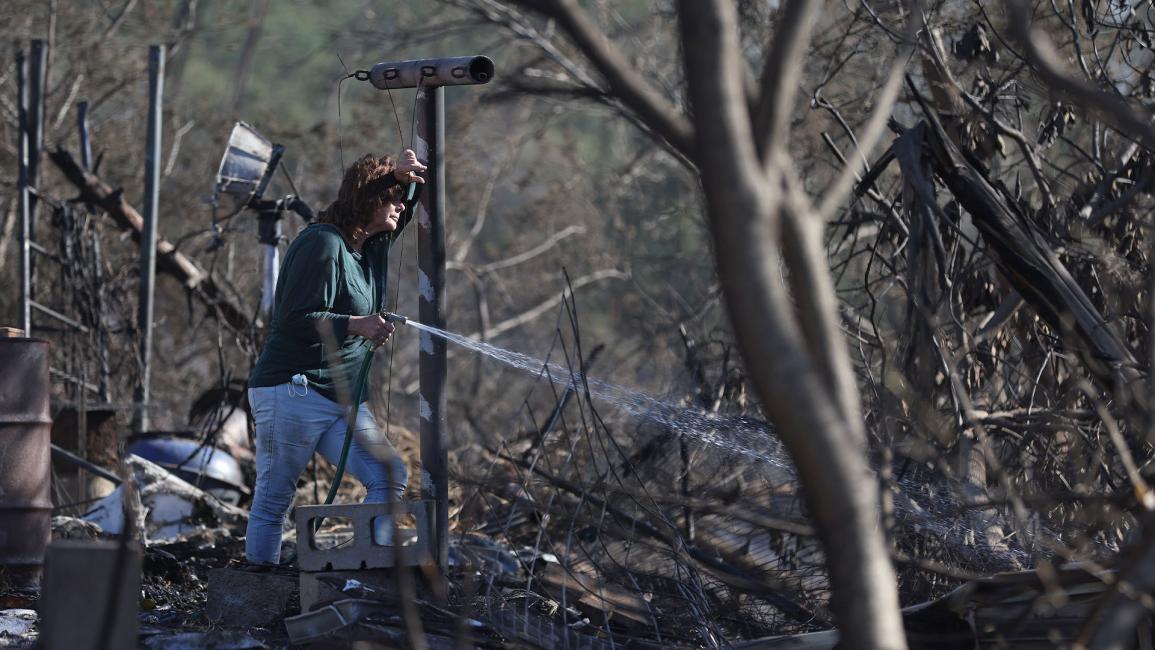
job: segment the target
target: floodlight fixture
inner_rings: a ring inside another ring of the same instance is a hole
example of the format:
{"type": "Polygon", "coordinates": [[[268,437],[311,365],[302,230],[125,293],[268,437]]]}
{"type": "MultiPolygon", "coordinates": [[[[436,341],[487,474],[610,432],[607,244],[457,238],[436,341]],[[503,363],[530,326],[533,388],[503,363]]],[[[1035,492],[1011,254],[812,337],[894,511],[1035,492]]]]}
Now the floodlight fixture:
{"type": "Polygon", "coordinates": [[[242,121],[236,123],[229,137],[216,177],[213,194],[213,205],[228,215],[235,214],[247,207],[254,198],[259,199],[275,166],[274,157],[278,158],[283,148],[273,144],[250,125],[242,121]]]}
{"type": "Polygon", "coordinates": [[[212,201],[214,208],[214,229],[216,224],[216,210],[222,210],[228,219],[246,209],[252,209],[258,215],[258,239],[264,250],[263,273],[264,279],[260,312],[267,322],[272,309],[279,268],[279,244],[282,238],[281,220],[284,210],[294,211],[306,221],[311,221],[314,216],[310,207],[295,195],[287,195],[281,199],[265,200],[264,195],[286,149],[281,145],[272,143],[246,122],[237,122],[230,135],[215,181],[212,201]]]}

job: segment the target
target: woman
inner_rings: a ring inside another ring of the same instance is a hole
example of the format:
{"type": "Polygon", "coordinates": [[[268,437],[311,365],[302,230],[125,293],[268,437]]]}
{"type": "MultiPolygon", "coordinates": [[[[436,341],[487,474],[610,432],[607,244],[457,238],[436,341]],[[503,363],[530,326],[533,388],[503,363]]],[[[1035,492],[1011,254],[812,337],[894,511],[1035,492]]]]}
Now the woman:
{"type": "MultiPolygon", "coordinates": [[[[249,379],[249,398],[256,424],[257,478],[247,532],[246,559],[251,564],[267,565],[279,563],[282,525],[295,493],[297,481],[315,451],[336,465],[343,445],[358,368],[367,353],[390,339],[395,327],[379,315],[387,285],[386,278],[388,249],[410,219],[412,206],[403,201],[408,183],[425,183],[418,174],[426,169],[408,148],[396,164],[388,157],[363,156],[346,171],[336,200],[292,242],[286,253],[277,285],[268,339],[249,379]]],[[[356,405],[356,422],[346,467],[367,488],[366,503],[380,503],[403,497],[407,481],[407,467],[377,426],[365,402],[356,405]]]]}

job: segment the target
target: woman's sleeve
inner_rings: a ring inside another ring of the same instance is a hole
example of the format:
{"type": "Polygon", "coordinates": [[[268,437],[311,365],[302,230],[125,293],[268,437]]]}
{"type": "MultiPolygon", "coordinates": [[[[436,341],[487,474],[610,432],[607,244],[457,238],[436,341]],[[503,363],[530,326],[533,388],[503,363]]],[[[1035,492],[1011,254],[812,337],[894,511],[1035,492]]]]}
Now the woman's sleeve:
{"type": "Polygon", "coordinates": [[[395,240],[400,237],[401,233],[404,229],[411,221],[422,192],[423,184],[413,184],[413,193],[412,198],[407,198],[404,203],[404,209],[398,220],[398,225],[390,237],[395,240]]]}
{"type": "Polygon", "coordinates": [[[334,238],[313,232],[306,240],[299,242],[299,246],[287,258],[282,273],[282,294],[278,297],[279,329],[286,334],[302,340],[315,341],[321,339],[321,328],[331,327],[332,334],[340,345],[347,335],[349,315],[332,313],[342,281],[339,259],[341,243],[334,238]]]}

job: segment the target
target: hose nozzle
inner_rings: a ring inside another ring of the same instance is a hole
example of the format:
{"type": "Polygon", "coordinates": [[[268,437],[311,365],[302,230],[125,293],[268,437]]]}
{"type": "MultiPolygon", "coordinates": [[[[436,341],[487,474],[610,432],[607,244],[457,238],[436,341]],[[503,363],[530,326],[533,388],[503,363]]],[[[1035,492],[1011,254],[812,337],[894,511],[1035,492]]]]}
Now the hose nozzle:
{"type": "Polygon", "coordinates": [[[408,318],[398,314],[387,312],[382,317],[388,322],[398,324],[407,324],[408,318]]]}

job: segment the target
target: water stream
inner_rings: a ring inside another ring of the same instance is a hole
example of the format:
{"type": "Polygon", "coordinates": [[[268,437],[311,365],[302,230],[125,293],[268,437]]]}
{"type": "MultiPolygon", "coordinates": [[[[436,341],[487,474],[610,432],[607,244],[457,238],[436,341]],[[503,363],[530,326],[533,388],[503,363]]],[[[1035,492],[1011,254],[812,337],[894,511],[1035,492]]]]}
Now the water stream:
{"type": "Polygon", "coordinates": [[[791,465],[780,448],[780,444],[763,422],[748,418],[721,416],[668,403],[640,392],[588,377],[559,364],[544,361],[467,337],[409,320],[409,325],[528,373],[540,375],[564,388],[573,386],[583,391],[583,380],[593,398],[615,407],[632,416],[644,418],[702,442],[750,459],[784,469],[790,469],[791,465]]]}
{"type": "MultiPolygon", "coordinates": [[[[700,442],[745,459],[770,466],[791,477],[795,476],[793,466],[783,446],[767,424],[752,418],[718,415],[666,402],[632,389],[588,377],[559,364],[545,361],[458,334],[410,320],[406,323],[430,336],[436,336],[517,369],[544,377],[563,388],[574,387],[581,391],[587,386],[591,396],[632,416],[649,420],[700,442]]],[[[966,545],[970,553],[983,553],[1015,560],[1024,565],[1031,565],[1030,554],[1018,545],[996,550],[970,540],[983,540],[983,533],[969,528],[960,519],[960,502],[950,493],[927,494],[926,485],[905,476],[897,481],[902,494],[895,502],[896,516],[910,525],[928,531],[953,545],[966,545]]],[[[1058,539],[1056,531],[1038,531],[1058,539]]]]}

